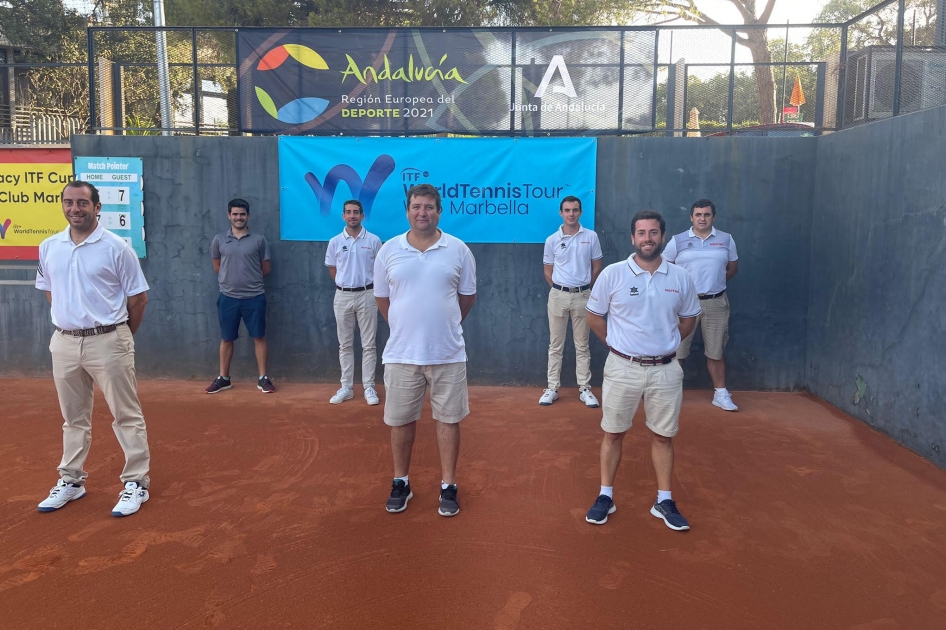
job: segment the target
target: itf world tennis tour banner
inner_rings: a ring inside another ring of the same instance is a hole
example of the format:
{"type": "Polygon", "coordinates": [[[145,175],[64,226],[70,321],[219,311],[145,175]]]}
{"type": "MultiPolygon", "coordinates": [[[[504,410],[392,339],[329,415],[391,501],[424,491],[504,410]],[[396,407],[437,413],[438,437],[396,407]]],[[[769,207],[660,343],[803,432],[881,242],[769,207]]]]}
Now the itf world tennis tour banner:
{"type": "Polygon", "coordinates": [[[559,208],[562,197],[573,195],[582,200],[582,224],[593,229],[595,204],[596,142],[595,138],[495,139],[359,138],[280,137],[278,143],[280,187],[280,223],[282,240],[326,241],[340,233],[344,226],[342,215],[344,200],[357,199],[364,205],[365,227],[384,241],[409,229],[406,217],[406,191],[415,184],[429,183],[439,190],[443,205],[440,228],[469,243],[541,243],[562,224],[559,208]]]}
{"type": "Polygon", "coordinates": [[[656,32],[602,28],[560,29],[488,29],[484,28],[412,29],[238,29],[237,39],[240,131],[297,135],[375,135],[398,136],[451,132],[468,135],[589,134],[648,129],[655,125],[653,101],[657,88],[656,32]]]}

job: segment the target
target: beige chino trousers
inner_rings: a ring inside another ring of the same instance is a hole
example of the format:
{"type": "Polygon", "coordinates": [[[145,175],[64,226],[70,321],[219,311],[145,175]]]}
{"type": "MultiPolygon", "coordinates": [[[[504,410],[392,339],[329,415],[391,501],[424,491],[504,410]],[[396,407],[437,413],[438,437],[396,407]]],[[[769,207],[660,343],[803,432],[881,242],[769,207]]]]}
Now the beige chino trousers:
{"type": "Polygon", "coordinates": [[[586,308],[591,290],[573,293],[551,288],[548,300],[548,313],[550,336],[550,342],[548,356],[548,389],[559,390],[561,383],[561,371],[568,323],[571,319],[576,358],[576,371],[577,381],[580,389],[590,389],[591,374],[589,340],[590,329],[586,320],[587,312],[586,308]]]}
{"type": "Polygon", "coordinates": [[[83,468],[90,449],[92,432],[91,419],[93,407],[93,384],[97,384],[103,393],[114,420],[112,427],[125,456],[125,465],[121,475],[122,482],[135,481],[147,488],[149,484],[150,453],[145,422],[136,390],[135,345],[132,333],[127,325],[121,325],[114,332],[88,337],[73,337],[54,331],[49,347],[52,357],[53,374],[63,418],[63,456],[58,469],[64,482],[82,484],[89,475],[83,468]]]}
{"type": "Polygon", "coordinates": [[[374,387],[376,371],[376,334],[378,322],[378,310],[373,291],[369,290],[355,292],[348,292],[337,290],[334,299],[334,306],[339,344],[339,357],[341,369],[341,386],[348,388],[353,388],[354,372],[354,329],[356,320],[360,331],[362,346],[362,380],[364,387],[374,387]]]}

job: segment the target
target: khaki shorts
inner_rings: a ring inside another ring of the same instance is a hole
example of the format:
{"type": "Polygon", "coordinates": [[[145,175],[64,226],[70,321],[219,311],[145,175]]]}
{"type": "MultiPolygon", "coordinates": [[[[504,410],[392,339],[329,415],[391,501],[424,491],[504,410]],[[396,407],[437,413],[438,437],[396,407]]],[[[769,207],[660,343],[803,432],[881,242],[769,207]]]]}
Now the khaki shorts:
{"type": "Polygon", "coordinates": [[[385,402],[384,423],[390,426],[403,426],[418,420],[421,415],[426,389],[430,387],[430,399],[434,419],[440,422],[451,424],[459,423],[469,412],[468,390],[466,376],[466,362],[437,365],[418,365],[391,363],[384,365],[385,402]]]}
{"type": "Polygon", "coordinates": [[[603,417],[601,423],[602,430],[608,433],[622,433],[629,430],[641,399],[643,398],[647,427],[656,434],[666,437],[672,437],[678,432],[683,393],[683,369],[676,359],[665,365],[644,366],[609,353],[604,369],[604,377],[602,389],[602,403],[603,417]]]}
{"type": "Polygon", "coordinates": [[[704,347],[704,354],[708,359],[719,360],[723,359],[723,351],[729,340],[729,334],[728,330],[730,311],[728,292],[719,297],[700,301],[702,312],[697,318],[693,332],[685,339],[681,343],[677,351],[677,358],[683,360],[689,355],[691,344],[697,328],[702,324],[702,332],[704,347]]]}

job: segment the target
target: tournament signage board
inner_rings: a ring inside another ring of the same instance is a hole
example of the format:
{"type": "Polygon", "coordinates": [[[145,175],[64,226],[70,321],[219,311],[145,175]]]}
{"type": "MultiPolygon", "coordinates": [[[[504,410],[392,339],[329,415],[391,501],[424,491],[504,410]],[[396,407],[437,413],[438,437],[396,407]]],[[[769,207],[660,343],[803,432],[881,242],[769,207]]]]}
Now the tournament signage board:
{"type": "Polygon", "coordinates": [[[98,189],[102,206],[99,216],[99,223],[123,239],[133,247],[139,258],[146,258],[142,170],[142,158],[116,157],[75,157],[75,173],[78,180],[89,182],[98,189]]]}
{"type": "Polygon", "coordinates": [[[485,29],[481,28],[413,29],[238,29],[237,37],[240,131],[289,135],[414,135],[450,132],[468,135],[576,135],[612,131],[653,128],[656,36],[654,31],[623,31],[619,29],[485,29]]]}
{"type": "Polygon", "coordinates": [[[61,192],[65,185],[73,179],[70,149],[15,149],[0,149],[0,260],[38,260],[39,245],[48,237],[65,229],[66,224],[61,205],[61,192]]]}
{"type": "Polygon", "coordinates": [[[428,183],[438,189],[442,198],[441,229],[469,243],[541,243],[561,225],[560,200],[570,194],[582,200],[582,224],[593,229],[594,223],[597,139],[591,138],[506,139],[502,138],[344,138],[280,137],[278,143],[280,190],[280,227],[282,240],[327,241],[344,229],[342,215],[344,200],[357,199],[364,205],[365,227],[384,241],[409,229],[406,217],[406,191],[415,184],[428,183]]]}

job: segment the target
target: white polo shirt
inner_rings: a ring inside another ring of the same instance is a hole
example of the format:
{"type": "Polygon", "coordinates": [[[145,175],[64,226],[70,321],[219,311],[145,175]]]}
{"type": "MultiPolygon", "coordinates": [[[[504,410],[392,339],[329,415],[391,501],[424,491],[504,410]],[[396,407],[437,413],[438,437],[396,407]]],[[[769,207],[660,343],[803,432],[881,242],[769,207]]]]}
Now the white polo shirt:
{"type": "Polygon", "coordinates": [[[134,250],[122,239],[99,224],[89,237],[77,246],[71,240],[69,228],[44,240],[40,246],[35,288],[52,293],[51,318],[54,325],[65,330],[78,330],[117,324],[128,320],[127,297],[143,293],[149,289],[134,250]]]}
{"type": "Polygon", "coordinates": [[[730,234],[712,228],[710,235],[704,239],[695,234],[692,228],[686,232],[675,235],[668,243],[662,255],[665,259],[686,269],[693,278],[699,294],[715,294],[726,290],[726,267],[728,263],[738,259],[735,243],[730,234]]]}
{"type": "Polygon", "coordinates": [[[335,282],[337,286],[345,288],[363,287],[369,284],[373,283],[375,259],[381,247],[381,240],[375,235],[370,233],[362,226],[359,234],[355,237],[350,236],[346,229],[329,241],[325,258],[325,266],[336,268],[335,282]]]}
{"type": "Polygon", "coordinates": [[[543,259],[544,265],[553,265],[552,279],[553,283],[569,288],[575,288],[590,284],[592,274],[591,261],[602,259],[603,255],[597,234],[592,230],[587,230],[579,225],[579,231],[574,235],[565,235],[561,228],[546,239],[543,259]]]}
{"type": "Polygon", "coordinates": [[[610,265],[601,273],[592,289],[587,306],[588,311],[601,316],[607,315],[607,345],[625,355],[638,357],[665,356],[676,351],[681,341],[677,318],[697,317],[701,311],[698,295],[693,281],[688,272],[663,260],[654,274],[642,270],[632,256],[625,261],[610,265]]]}
{"type": "Polygon", "coordinates": [[[425,252],[421,252],[409,244],[406,233],[385,242],[376,258],[374,271],[375,297],[390,298],[388,317],[390,336],[383,352],[382,362],[421,365],[434,365],[463,362],[467,360],[462,332],[458,294],[473,296],[476,292],[476,270],[474,257],[466,244],[442,231],[440,240],[425,252]]]}

